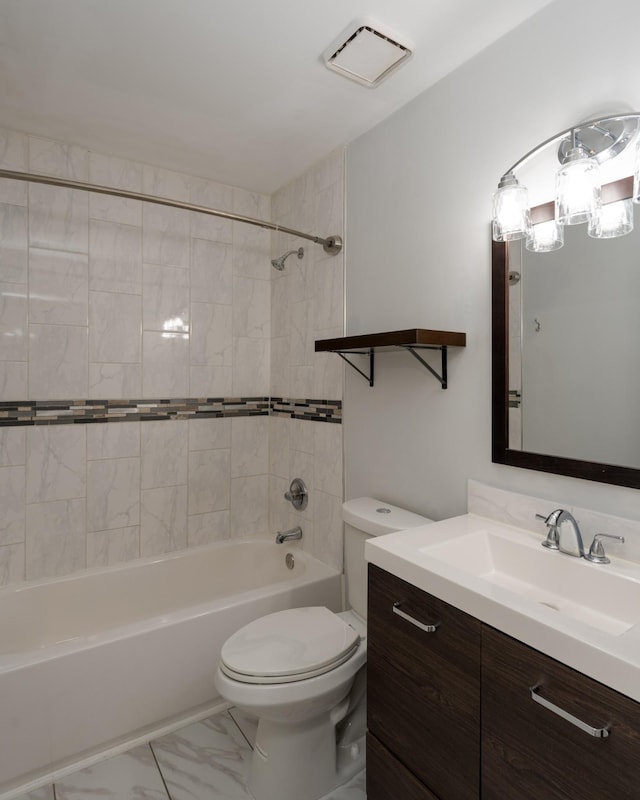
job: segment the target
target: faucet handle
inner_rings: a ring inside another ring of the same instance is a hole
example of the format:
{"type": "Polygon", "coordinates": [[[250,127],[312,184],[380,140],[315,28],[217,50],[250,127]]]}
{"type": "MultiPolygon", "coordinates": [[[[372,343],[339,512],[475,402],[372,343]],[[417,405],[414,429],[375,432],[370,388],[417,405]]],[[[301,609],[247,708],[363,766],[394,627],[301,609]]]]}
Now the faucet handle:
{"type": "Polygon", "coordinates": [[[557,520],[560,510],[559,509],[546,516],[539,514],[535,514],[536,518],[544,521],[548,528],[547,538],[541,544],[545,547],[552,550],[559,550],[559,534],[557,524],[557,520]]]}
{"type": "Polygon", "coordinates": [[[608,538],[624,543],[625,541],[624,537],[622,536],[603,534],[596,534],[591,545],[588,553],[585,557],[585,559],[593,563],[600,564],[605,564],[610,563],[610,559],[606,556],[601,539],[608,538]]]}

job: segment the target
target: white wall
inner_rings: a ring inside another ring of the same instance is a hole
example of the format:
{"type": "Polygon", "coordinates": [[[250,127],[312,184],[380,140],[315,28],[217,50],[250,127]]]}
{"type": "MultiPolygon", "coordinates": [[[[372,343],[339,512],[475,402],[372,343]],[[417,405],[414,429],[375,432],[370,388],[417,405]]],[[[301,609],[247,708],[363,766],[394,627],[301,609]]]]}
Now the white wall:
{"type": "Polygon", "coordinates": [[[345,445],[346,497],[370,493],[440,519],[466,511],[466,478],[640,519],[638,491],[491,464],[491,351],[490,198],[503,171],[536,144],[575,122],[617,108],[640,108],[640,68],[636,44],[640,7],[634,0],[623,0],[602,14],[592,5],[564,0],[551,5],[347,148],[347,213],[346,322],[348,335],[417,326],[467,332],[468,347],[451,351],[449,389],[443,391],[409,354],[397,353],[378,356],[376,386],[372,389],[354,372],[348,370],[345,391],[345,445]]]}

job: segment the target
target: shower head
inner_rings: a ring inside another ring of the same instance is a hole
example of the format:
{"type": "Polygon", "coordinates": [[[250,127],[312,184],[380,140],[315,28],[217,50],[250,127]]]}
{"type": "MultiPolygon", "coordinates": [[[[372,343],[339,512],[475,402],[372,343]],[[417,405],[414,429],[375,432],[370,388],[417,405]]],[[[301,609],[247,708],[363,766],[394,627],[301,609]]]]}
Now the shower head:
{"type": "Polygon", "coordinates": [[[291,250],[286,253],[280,257],[272,260],[271,261],[272,266],[276,269],[280,271],[284,270],[284,264],[286,259],[292,254],[297,253],[298,259],[302,259],[304,254],[304,249],[305,248],[301,247],[296,250],[291,250]]]}

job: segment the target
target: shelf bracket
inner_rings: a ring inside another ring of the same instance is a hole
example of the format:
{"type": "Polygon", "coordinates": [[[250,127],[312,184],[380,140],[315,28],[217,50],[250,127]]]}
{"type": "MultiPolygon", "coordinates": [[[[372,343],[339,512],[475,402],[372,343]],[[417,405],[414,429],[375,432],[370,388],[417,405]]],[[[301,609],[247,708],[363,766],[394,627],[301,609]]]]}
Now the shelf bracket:
{"type": "Polygon", "coordinates": [[[447,388],[447,345],[437,346],[432,346],[424,345],[417,347],[413,345],[402,345],[402,347],[412,354],[440,383],[443,390],[447,388]],[[424,360],[416,350],[439,350],[441,353],[441,374],[438,374],[434,368],[424,360]]]}
{"type": "Polygon", "coordinates": [[[368,381],[370,387],[374,386],[374,349],[369,349],[365,351],[355,351],[351,350],[347,351],[343,351],[337,350],[333,351],[338,355],[350,366],[368,381]],[[352,355],[369,355],[369,373],[368,375],[348,358],[345,353],[352,355]]]}

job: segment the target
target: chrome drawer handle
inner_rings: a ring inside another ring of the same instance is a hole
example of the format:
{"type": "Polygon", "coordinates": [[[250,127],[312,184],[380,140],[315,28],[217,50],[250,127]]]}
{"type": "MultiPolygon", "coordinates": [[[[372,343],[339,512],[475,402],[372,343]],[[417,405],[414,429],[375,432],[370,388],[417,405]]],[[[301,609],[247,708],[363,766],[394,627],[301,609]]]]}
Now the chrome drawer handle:
{"type": "Polygon", "coordinates": [[[394,602],[392,608],[393,612],[420,629],[428,633],[432,633],[436,631],[440,623],[438,622],[431,624],[425,624],[412,617],[400,609],[400,602],[394,602]]]}
{"type": "Polygon", "coordinates": [[[609,729],[605,727],[603,728],[595,728],[591,726],[552,703],[539,694],[541,687],[538,685],[530,688],[531,695],[531,699],[569,722],[590,735],[597,738],[607,738],[609,735],[609,729]]]}

